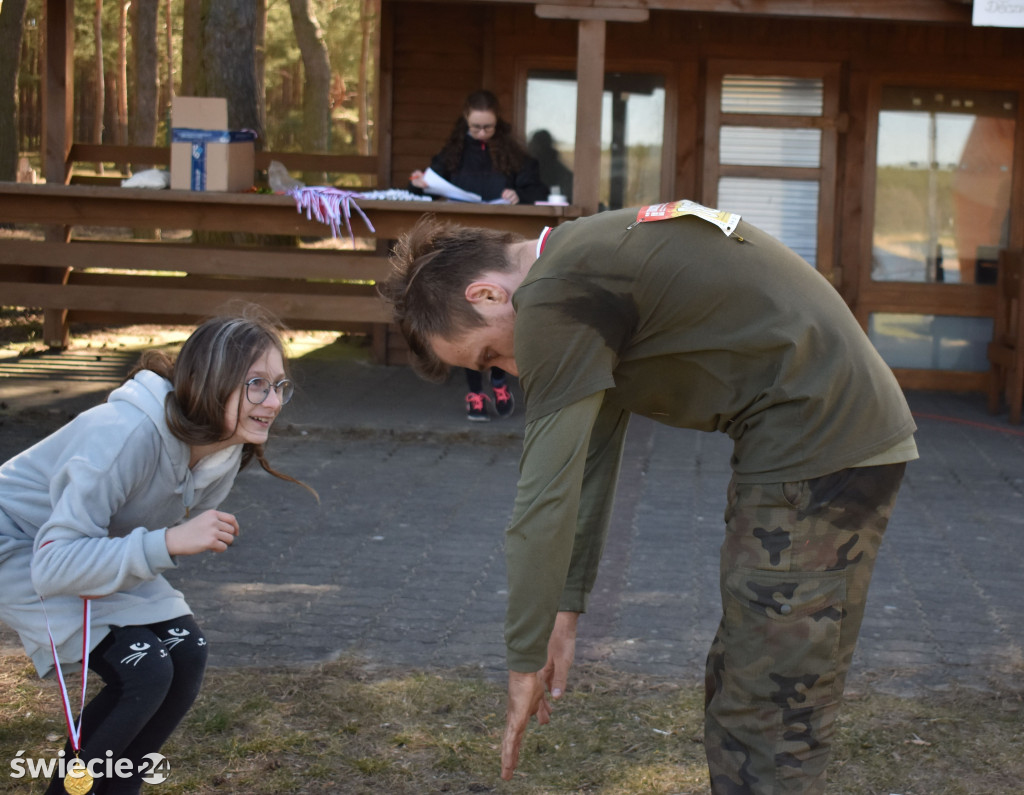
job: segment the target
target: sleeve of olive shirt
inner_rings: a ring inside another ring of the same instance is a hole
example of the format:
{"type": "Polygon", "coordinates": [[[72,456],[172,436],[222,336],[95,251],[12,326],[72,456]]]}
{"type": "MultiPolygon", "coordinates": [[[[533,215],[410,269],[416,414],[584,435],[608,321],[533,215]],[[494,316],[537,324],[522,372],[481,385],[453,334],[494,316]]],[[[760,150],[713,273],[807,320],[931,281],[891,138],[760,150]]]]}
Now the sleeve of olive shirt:
{"type": "Polygon", "coordinates": [[[586,613],[590,594],[593,588],[607,537],[630,413],[613,407],[606,400],[601,407],[591,433],[583,479],[572,556],[558,610],[586,613]]]}
{"type": "Polygon", "coordinates": [[[601,391],[527,424],[517,500],[506,540],[509,601],[505,627],[509,669],[522,672],[538,671],[546,663],[547,645],[557,610],[585,612],[607,533],[629,414],[606,405],[601,391]]]}
{"type": "MultiPolygon", "coordinates": [[[[584,611],[606,536],[629,414],[606,404],[603,390],[614,387],[613,369],[618,355],[597,330],[565,314],[582,287],[556,279],[539,282],[517,295],[516,356],[527,401],[527,422],[517,498],[505,545],[510,593],[505,627],[509,668],[521,672],[538,671],[546,662],[547,642],[558,610],[584,611]]],[[[583,298],[593,301],[589,291],[583,298]]]]}

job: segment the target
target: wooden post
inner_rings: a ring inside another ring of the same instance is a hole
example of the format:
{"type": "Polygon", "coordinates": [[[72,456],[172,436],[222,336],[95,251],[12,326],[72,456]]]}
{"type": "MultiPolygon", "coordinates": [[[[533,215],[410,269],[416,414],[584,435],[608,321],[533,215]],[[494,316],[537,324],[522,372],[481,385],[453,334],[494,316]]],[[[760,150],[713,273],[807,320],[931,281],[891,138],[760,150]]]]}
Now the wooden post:
{"type": "MultiPolygon", "coordinates": [[[[68,159],[73,136],[73,63],[74,41],[74,0],[46,0],[46,39],[42,157],[45,179],[50,184],[67,184],[70,180],[71,167],[68,159]]],[[[66,309],[45,309],[44,314],[44,341],[50,348],[67,348],[69,332],[66,309]]],[[[51,226],[46,229],[46,240],[66,243],[70,234],[70,226],[51,226]]],[[[65,283],[71,270],[65,269],[47,269],[44,278],[49,282],[65,283]]]]}
{"type": "MultiPolygon", "coordinates": [[[[392,139],[394,66],[394,11],[384,14],[383,0],[376,0],[376,46],[375,59],[377,74],[375,85],[375,123],[373,139],[377,162],[376,188],[385,189],[392,184],[392,165],[393,143],[392,139]]],[[[372,324],[370,332],[372,358],[375,364],[389,364],[388,341],[391,330],[388,323],[372,324]]],[[[392,240],[376,238],[375,251],[378,256],[387,256],[392,246],[392,240]]]]}
{"type": "Polygon", "coordinates": [[[43,130],[43,164],[45,180],[51,184],[67,184],[70,177],[70,168],[67,158],[70,150],[73,133],[73,60],[74,38],[74,0],[46,0],[46,37],[43,130]]]}
{"type": "Polygon", "coordinates": [[[575,145],[573,203],[582,208],[585,215],[598,212],[600,192],[601,120],[606,30],[606,22],[602,19],[581,19],[578,23],[576,138],[575,145]]]}
{"type": "Polygon", "coordinates": [[[632,8],[597,7],[589,5],[560,5],[540,3],[534,9],[539,18],[578,19],[577,80],[577,105],[573,192],[573,204],[581,208],[585,215],[598,212],[600,197],[600,177],[602,97],[604,86],[606,29],[607,22],[641,22],[649,19],[649,11],[644,7],[632,8]]]}

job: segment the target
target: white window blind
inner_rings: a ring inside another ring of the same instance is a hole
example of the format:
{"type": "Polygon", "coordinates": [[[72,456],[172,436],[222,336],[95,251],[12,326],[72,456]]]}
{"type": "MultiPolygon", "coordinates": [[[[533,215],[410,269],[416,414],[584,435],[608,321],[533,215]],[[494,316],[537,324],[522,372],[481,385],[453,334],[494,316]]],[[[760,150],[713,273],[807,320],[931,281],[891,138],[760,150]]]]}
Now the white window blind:
{"type": "Polygon", "coordinates": [[[717,204],[719,209],[739,213],[744,219],[772,235],[794,250],[810,264],[816,267],[818,198],[820,185],[817,181],[727,177],[719,179],[717,204]]]}
{"type": "Polygon", "coordinates": [[[727,75],[723,77],[721,109],[723,113],[821,116],[823,111],[823,81],[819,78],[805,78],[781,76],[727,75]]]}
{"type": "Polygon", "coordinates": [[[784,167],[807,167],[816,168],[820,166],[821,131],[817,129],[800,129],[726,126],[721,129],[720,142],[720,163],[740,165],[762,165],[784,167]]]}

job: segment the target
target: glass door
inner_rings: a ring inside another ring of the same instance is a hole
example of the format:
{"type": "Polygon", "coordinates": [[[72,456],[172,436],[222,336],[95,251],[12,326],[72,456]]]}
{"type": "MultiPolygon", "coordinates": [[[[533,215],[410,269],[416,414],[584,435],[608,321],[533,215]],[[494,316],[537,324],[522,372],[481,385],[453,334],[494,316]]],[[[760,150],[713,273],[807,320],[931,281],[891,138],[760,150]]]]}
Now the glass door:
{"type": "MultiPolygon", "coordinates": [[[[610,72],[605,75],[602,103],[600,209],[615,209],[661,201],[663,147],[665,124],[665,79],[663,75],[623,72],[610,72]]],[[[576,80],[574,71],[530,70],[527,77],[525,127],[529,150],[540,162],[542,180],[571,198],[576,128],[576,80]]]]}
{"type": "Polygon", "coordinates": [[[873,169],[873,216],[869,272],[865,274],[862,294],[869,335],[889,365],[897,370],[904,385],[934,387],[975,387],[981,384],[989,368],[987,347],[992,335],[992,307],[999,249],[1009,247],[1015,148],[1021,106],[1017,92],[951,85],[885,85],[876,86],[877,124],[873,169]]]}

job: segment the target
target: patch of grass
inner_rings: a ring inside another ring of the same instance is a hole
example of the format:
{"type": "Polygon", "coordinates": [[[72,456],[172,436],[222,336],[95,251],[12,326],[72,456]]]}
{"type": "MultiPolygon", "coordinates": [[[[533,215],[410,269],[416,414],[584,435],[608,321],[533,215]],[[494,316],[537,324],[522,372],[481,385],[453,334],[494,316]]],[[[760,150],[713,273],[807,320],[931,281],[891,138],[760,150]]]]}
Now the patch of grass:
{"type": "MultiPolygon", "coordinates": [[[[140,351],[150,348],[162,348],[174,354],[193,329],[193,326],[174,326],[153,324],[104,325],[72,323],[69,330],[68,349],[73,351],[85,349],[107,351],[140,351]]],[[[19,307],[0,307],[0,352],[8,351],[21,355],[30,355],[47,351],[43,338],[44,313],[39,309],[19,307]]]]}
{"type": "MultiPolygon", "coordinates": [[[[487,792],[527,795],[578,793],[590,795],[688,794],[708,792],[702,741],[702,692],[668,680],[628,675],[585,664],[575,668],[571,692],[557,706],[550,726],[530,725],[516,779],[506,784],[499,779],[499,751],[504,722],[504,687],[471,671],[434,672],[379,669],[350,659],[308,668],[210,669],[200,699],[163,751],[171,763],[170,779],[159,787],[163,795],[186,793],[336,793],[404,795],[487,792]]],[[[852,696],[840,718],[828,789],[829,794],[899,793],[903,795],[1018,794],[1024,774],[1024,687],[1009,693],[954,689],[917,700],[866,692],[852,696]]],[[[56,684],[38,681],[23,655],[0,658],[0,761],[0,792],[26,792],[25,782],[10,779],[7,760],[21,749],[28,756],[53,756],[64,738],[56,684]]]]}
{"type": "MultiPolygon", "coordinates": [[[[152,324],[101,325],[73,323],[70,328],[69,350],[90,349],[132,351],[141,351],[151,348],[161,348],[174,355],[196,326],[183,326],[152,324]]],[[[366,360],[369,355],[369,339],[364,335],[333,332],[287,329],[283,336],[290,359],[332,363],[347,360],[366,360]]],[[[46,346],[43,341],[43,311],[38,309],[0,306],[0,353],[5,349],[16,354],[28,355],[45,351],[46,346]]]]}
{"type": "Polygon", "coordinates": [[[41,311],[17,307],[0,307],[0,345],[23,343],[33,343],[41,341],[43,333],[43,316],[41,311]]]}

